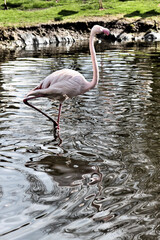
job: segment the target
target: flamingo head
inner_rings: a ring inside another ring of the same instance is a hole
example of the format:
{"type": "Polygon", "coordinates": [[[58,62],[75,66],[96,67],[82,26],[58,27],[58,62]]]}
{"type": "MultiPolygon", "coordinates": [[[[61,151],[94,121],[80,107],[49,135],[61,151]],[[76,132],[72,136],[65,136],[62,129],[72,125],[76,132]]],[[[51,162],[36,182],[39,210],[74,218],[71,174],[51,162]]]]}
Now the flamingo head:
{"type": "Polygon", "coordinates": [[[91,31],[91,34],[95,35],[98,34],[102,34],[103,33],[108,36],[110,33],[109,29],[103,27],[99,25],[94,25],[91,31]]]}

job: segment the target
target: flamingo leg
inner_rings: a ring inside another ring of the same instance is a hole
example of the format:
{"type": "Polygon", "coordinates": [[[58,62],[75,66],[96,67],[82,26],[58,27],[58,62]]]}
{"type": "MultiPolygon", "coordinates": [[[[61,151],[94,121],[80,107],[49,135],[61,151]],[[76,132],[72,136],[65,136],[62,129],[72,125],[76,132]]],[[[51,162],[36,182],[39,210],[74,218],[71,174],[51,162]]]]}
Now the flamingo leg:
{"type": "Polygon", "coordinates": [[[57,124],[58,122],[58,127],[59,129],[60,116],[61,115],[62,103],[60,103],[59,108],[58,117],[57,124]]]}
{"type": "Polygon", "coordinates": [[[30,103],[28,101],[32,99],[38,98],[38,96],[34,97],[36,96],[32,97],[25,98],[23,101],[24,103],[25,104],[31,107],[39,112],[49,119],[49,120],[53,122],[54,128],[57,128],[59,125],[59,123],[58,123],[51,118],[51,117],[41,110],[36,107],[30,103]]]}

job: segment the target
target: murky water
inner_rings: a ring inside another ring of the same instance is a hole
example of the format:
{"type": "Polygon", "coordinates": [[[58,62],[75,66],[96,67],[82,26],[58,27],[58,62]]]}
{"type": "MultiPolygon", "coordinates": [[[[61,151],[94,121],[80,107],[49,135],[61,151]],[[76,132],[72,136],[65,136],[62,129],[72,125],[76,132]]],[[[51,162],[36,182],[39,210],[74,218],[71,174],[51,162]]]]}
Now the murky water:
{"type": "MultiPolygon", "coordinates": [[[[64,103],[62,111],[60,135],[63,143],[58,147],[58,142],[50,142],[53,138],[52,123],[35,111],[23,104],[22,99],[29,90],[35,86],[45,77],[53,71],[66,67],[80,71],[90,81],[92,77],[92,67],[88,48],[88,44],[80,46],[76,44],[71,47],[67,46],[40,49],[15,51],[2,51],[0,55],[0,181],[0,239],[46,240],[69,239],[96,239],[100,240],[129,239],[160,239],[160,179],[159,175],[160,145],[160,110],[159,106],[160,96],[160,45],[156,43],[147,46],[143,44],[119,46],[104,43],[96,45],[98,59],[100,70],[100,81],[98,87],[83,95],[75,98],[64,103]]],[[[34,101],[38,107],[57,119],[58,102],[52,102],[47,99],[38,99],[34,101]]]]}

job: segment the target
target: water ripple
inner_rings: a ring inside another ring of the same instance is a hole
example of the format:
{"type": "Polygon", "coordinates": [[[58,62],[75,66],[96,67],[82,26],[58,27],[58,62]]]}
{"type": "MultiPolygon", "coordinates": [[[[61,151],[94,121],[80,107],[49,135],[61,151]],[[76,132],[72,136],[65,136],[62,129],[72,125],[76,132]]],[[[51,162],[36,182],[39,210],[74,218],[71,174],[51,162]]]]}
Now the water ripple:
{"type": "MultiPolygon", "coordinates": [[[[1,225],[0,236],[4,239],[41,239],[45,240],[61,238],[70,239],[158,239],[159,235],[159,141],[160,137],[159,130],[159,78],[160,74],[159,61],[159,44],[156,50],[151,46],[118,46],[105,44],[96,44],[97,54],[100,70],[100,80],[97,87],[83,95],[65,102],[62,109],[62,113],[60,135],[63,143],[59,146],[53,139],[53,133],[52,124],[42,116],[23,104],[22,99],[28,91],[39,83],[39,81],[55,70],[67,67],[80,71],[88,80],[92,80],[92,68],[87,45],[72,45],[68,49],[62,48],[27,50],[13,53],[9,52],[2,53],[0,73],[0,128],[1,132],[0,141],[0,202],[1,214],[0,221],[1,225]]],[[[56,119],[58,106],[58,102],[52,102],[47,99],[37,99],[34,103],[56,119]]]]}

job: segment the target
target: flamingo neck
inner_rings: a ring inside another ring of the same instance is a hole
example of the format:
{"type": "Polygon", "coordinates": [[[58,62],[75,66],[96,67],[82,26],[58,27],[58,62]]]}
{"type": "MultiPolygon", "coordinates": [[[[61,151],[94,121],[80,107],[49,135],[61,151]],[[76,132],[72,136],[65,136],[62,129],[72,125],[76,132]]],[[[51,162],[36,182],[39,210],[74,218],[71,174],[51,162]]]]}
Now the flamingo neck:
{"type": "Polygon", "coordinates": [[[91,89],[95,87],[98,83],[99,79],[99,72],[96,56],[94,44],[94,40],[95,34],[93,33],[91,33],[89,43],[89,45],[91,57],[93,68],[93,78],[91,82],[89,82],[89,89],[91,89]]]}

